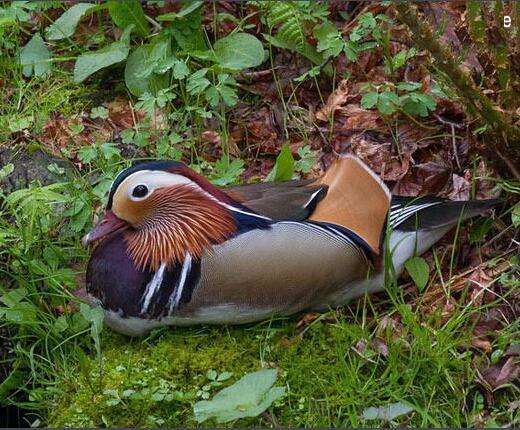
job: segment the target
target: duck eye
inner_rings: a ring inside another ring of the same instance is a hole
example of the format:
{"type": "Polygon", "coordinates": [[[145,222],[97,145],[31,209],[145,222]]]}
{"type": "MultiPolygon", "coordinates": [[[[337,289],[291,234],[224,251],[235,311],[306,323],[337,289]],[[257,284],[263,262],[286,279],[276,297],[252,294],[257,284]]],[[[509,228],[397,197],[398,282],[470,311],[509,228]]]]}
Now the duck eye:
{"type": "Polygon", "coordinates": [[[136,186],[135,187],[132,192],[132,196],[135,197],[140,198],[145,197],[148,193],[148,188],[144,185],[141,184],[136,186]]]}

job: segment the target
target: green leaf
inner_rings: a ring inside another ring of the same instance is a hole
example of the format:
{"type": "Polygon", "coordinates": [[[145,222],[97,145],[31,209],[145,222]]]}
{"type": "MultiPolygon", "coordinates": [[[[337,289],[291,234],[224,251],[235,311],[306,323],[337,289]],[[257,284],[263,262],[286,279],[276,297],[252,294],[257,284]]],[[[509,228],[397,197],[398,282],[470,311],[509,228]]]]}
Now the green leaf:
{"type": "Polygon", "coordinates": [[[210,82],[205,76],[208,70],[207,68],[203,68],[194,73],[188,78],[186,88],[190,94],[195,95],[202,93],[210,84],[210,82]]]}
{"type": "Polygon", "coordinates": [[[422,86],[422,84],[417,82],[401,82],[396,85],[397,89],[401,91],[412,91],[420,89],[422,86]]]}
{"type": "Polygon", "coordinates": [[[362,420],[380,420],[388,422],[398,417],[406,414],[414,410],[414,408],[407,404],[401,402],[397,402],[391,404],[387,406],[374,407],[370,407],[365,409],[362,414],[362,420]]]}
{"type": "Polygon", "coordinates": [[[255,36],[245,33],[236,33],[218,40],[214,45],[215,56],[220,66],[232,69],[241,69],[255,67],[261,64],[264,59],[264,50],[261,42],[255,36]]]}
{"type": "Polygon", "coordinates": [[[277,377],[277,371],[274,369],[267,369],[247,374],[234,384],[222,390],[214,396],[212,400],[208,401],[207,400],[196,402],[193,408],[196,421],[200,423],[214,417],[218,423],[223,423],[246,417],[253,417],[257,416],[263,412],[276,400],[282,397],[285,393],[285,387],[273,387],[277,377]]]}
{"type": "Polygon", "coordinates": [[[59,40],[67,38],[73,35],[79,22],[88,12],[97,7],[95,4],[89,3],[79,3],[74,5],[67,10],[51,25],[46,28],[45,33],[46,40],[59,40]]]}
{"type": "Polygon", "coordinates": [[[174,21],[179,18],[185,17],[200,7],[204,2],[199,0],[197,1],[190,1],[186,2],[179,12],[172,12],[158,16],[156,19],[159,21],[174,21]]]}
{"type": "Polygon", "coordinates": [[[472,227],[470,231],[470,242],[473,243],[481,241],[485,236],[491,229],[493,225],[493,220],[490,218],[481,217],[473,223],[472,227]]]}
{"type": "Polygon", "coordinates": [[[50,61],[51,55],[39,33],[36,33],[26,45],[22,49],[20,55],[20,63],[23,67],[22,71],[24,76],[29,77],[33,74],[38,77],[43,77],[49,73],[51,69],[51,65],[50,61]]]}
{"type": "MultiPolygon", "coordinates": [[[[321,65],[324,60],[322,55],[318,53],[316,47],[312,46],[306,41],[303,46],[299,46],[292,41],[280,38],[281,37],[274,36],[267,34],[263,34],[264,38],[270,43],[275,46],[279,48],[286,49],[296,52],[306,57],[316,65],[321,65]]],[[[326,71],[326,68],[323,70],[326,71]]]]}
{"type": "Polygon", "coordinates": [[[168,29],[173,35],[180,48],[190,54],[194,51],[202,51],[207,49],[202,29],[203,27],[202,23],[201,6],[202,2],[197,1],[195,2],[186,2],[186,6],[182,8],[180,12],[162,15],[155,18],[159,21],[176,21],[168,29]]]}
{"type": "Polygon", "coordinates": [[[377,105],[377,109],[383,114],[387,115],[391,114],[395,112],[400,103],[399,96],[393,92],[386,91],[378,95],[377,105]]]}
{"type": "Polygon", "coordinates": [[[240,159],[234,159],[230,164],[226,156],[222,156],[215,164],[215,168],[216,170],[214,176],[211,180],[212,183],[218,186],[225,186],[237,182],[241,175],[244,171],[244,161],[240,159]]]}
{"type": "Polygon", "coordinates": [[[184,61],[177,61],[174,66],[173,69],[173,76],[174,78],[179,80],[183,79],[187,76],[189,75],[189,69],[184,61]]]}
{"type": "Polygon", "coordinates": [[[435,100],[430,96],[426,94],[413,92],[408,94],[401,97],[401,106],[403,111],[409,114],[418,114],[423,117],[428,116],[429,112],[435,110],[436,106],[435,100]]]}
{"type": "Polygon", "coordinates": [[[377,92],[370,92],[362,96],[361,102],[361,106],[366,109],[370,109],[374,107],[378,101],[379,95],[377,92]]]}
{"type": "Polygon", "coordinates": [[[129,40],[133,25],[127,27],[119,40],[98,51],[85,53],[79,56],[75,64],[74,71],[74,82],[81,82],[94,73],[102,69],[125,60],[128,56],[129,50],[129,40]]]}
{"type": "Polygon", "coordinates": [[[513,207],[511,215],[512,222],[514,227],[516,227],[520,226],[520,201],[513,206],[513,207]]]}
{"type": "Polygon", "coordinates": [[[90,335],[94,342],[97,353],[100,354],[101,350],[100,335],[103,328],[104,313],[103,309],[99,306],[92,308],[88,305],[84,303],[80,303],[80,312],[85,320],[91,323],[90,335]]]}
{"type": "Polygon", "coordinates": [[[331,22],[327,21],[322,24],[317,26],[313,30],[313,35],[318,39],[317,50],[319,52],[323,52],[326,58],[331,56],[336,57],[343,50],[345,44],[343,39],[334,25],[331,22]]]}
{"type": "Polygon", "coordinates": [[[293,176],[294,172],[294,159],[289,146],[286,142],[283,146],[281,151],[276,160],[275,167],[274,165],[273,169],[266,178],[265,181],[284,181],[291,180],[293,176]]]}
{"type": "Polygon", "coordinates": [[[420,292],[424,289],[428,281],[429,275],[429,268],[425,260],[421,257],[412,257],[405,262],[405,267],[420,292]]]}
{"type": "Polygon", "coordinates": [[[145,93],[148,92],[152,94],[156,94],[158,90],[168,87],[168,79],[167,75],[159,75],[155,73],[151,73],[143,79],[142,74],[148,67],[148,63],[147,61],[151,56],[153,48],[151,45],[143,45],[134,50],[128,57],[125,67],[124,78],[125,76],[125,84],[133,95],[140,96],[145,93]]]}
{"type": "Polygon", "coordinates": [[[144,37],[149,34],[149,25],[139,0],[112,0],[107,3],[110,16],[116,25],[120,28],[124,29],[131,25],[135,25],[135,30],[138,35],[144,37]]]}
{"type": "Polygon", "coordinates": [[[375,28],[377,24],[376,20],[373,15],[373,14],[369,12],[361,15],[358,20],[359,24],[366,28],[371,29],[375,28]]]}
{"type": "Polygon", "coordinates": [[[229,107],[235,106],[238,101],[238,96],[237,92],[234,88],[227,85],[222,85],[217,88],[220,95],[225,105],[229,107]]]}

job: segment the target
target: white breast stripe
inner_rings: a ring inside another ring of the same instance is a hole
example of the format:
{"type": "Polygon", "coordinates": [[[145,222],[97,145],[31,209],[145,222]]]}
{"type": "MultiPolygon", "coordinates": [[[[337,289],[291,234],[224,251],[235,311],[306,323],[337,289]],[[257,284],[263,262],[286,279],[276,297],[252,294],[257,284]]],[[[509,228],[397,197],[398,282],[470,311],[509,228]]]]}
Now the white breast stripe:
{"type": "Polygon", "coordinates": [[[328,228],[334,232],[342,237],[352,245],[364,259],[368,262],[367,256],[365,252],[361,249],[362,248],[355,243],[355,242],[342,232],[338,230],[335,228],[328,226],[328,228]]]}
{"type": "Polygon", "coordinates": [[[186,253],[180,276],[172,293],[169,300],[169,308],[168,315],[171,315],[172,311],[176,308],[180,300],[188,274],[191,268],[192,258],[190,254],[186,253]]]}
{"type": "Polygon", "coordinates": [[[166,267],[166,263],[161,263],[160,267],[155,273],[151,281],[147,285],[145,291],[143,295],[143,300],[144,302],[140,312],[143,313],[147,311],[151,300],[153,296],[156,292],[162,283],[165,269],[166,267]]]}

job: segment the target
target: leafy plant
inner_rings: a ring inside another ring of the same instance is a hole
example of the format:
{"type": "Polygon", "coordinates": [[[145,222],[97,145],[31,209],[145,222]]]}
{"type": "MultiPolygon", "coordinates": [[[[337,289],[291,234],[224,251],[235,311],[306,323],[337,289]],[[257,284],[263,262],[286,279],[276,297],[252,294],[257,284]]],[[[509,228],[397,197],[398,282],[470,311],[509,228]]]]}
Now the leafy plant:
{"type": "Polygon", "coordinates": [[[50,53],[40,35],[36,33],[27,44],[22,49],[20,53],[20,63],[23,68],[23,72],[24,76],[29,77],[34,74],[37,77],[44,77],[51,71],[51,64],[49,61],[51,57],[50,53]]]}
{"type": "Polygon", "coordinates": [[[247,374],[238,381],[229,387],[225,388],[215,395],[213,399],[209,401],[205,400],[197,402],[193,408],[196,421],[200,423],[214,417],[218,423],[222,423],[232,421],[240,418],[257,416],[264,411],[276,400],[282,397],[285,393],[285,387],[273,387],[277,377],[277,371],[274,369],[266,369],[247,374]]]}
{"type": "Polygon", "coordinates": [[[297,52],[306,57],[314,63],[319,65],[323,62],[323,58],[318,52],[307,40],[304,29],[306,23],[315,21],[317,17],[319,20],[324,18],[323,14],[316,14],[312,13],[312,6],[316,3],[306,2],[297,2],[293,1],[285,2],[275,2],[269,1],[256,3],[265,13],[266,20],[270,30],[270,34],[264,34],[265,38],[276,47],[288,49],[297,52]],[[277,28],[276,35],[272,34],[276,26],[277,28]]]}
{"type": "Polygon", "coordinates": [[[274,167],[268,175],[265,180],[266,182],[273,181],[284,181],[291,180],[293,176],[294,172],[294,159],[292,153],[288,144],[287,143],[282,146],[282,148],[277,158],[274,167]]]}
{"type": "Polygon", "coordinates": [[[361,90],[366,91],[361,100],[361,106],[367,109],[376,108],[382,115],[391,115],[397,111],[401,111],[411,115],[418,115],[424,118],[436,109],[436,103],[434,98],[427,94],[418,91],[422,85],[415,82],[403,82],[398,84],[388,83],[379,86],[371,84],[365,85],[361,90]]]}
{"type": "Polygon", "coordinates": [[[416,256],[409,259],[405,262],[405,267],[407,271],[417,287],[419,291],[423,290],[427,284],[429,277],[429,268],[425,260],[421,257],[416,256]]]}

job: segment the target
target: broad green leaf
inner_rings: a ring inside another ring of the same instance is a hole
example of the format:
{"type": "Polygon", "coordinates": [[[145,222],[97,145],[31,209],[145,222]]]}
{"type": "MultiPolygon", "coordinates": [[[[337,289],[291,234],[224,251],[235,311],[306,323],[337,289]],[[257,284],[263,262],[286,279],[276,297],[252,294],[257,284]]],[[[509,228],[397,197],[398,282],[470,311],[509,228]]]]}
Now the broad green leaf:
{"type": "Polygon", "coordinates": [[[173,68],[173,77],[178,80],[183,79],[187,76],[189,75],[189,69],[185,62],[180,60],[175,63],[175,64],[173,68]]]}
{"type": "Polygon", "coordinates": [[[97,353],[100,354],[101,350],[100,335],[103,328],[104,314],[103,309],[99,306],[91,308],[90,306],[84,303],[80,303],[80,312],[83,317],[86,321],[90,322],[90,335],[94,342],[97,353]]]}
{"type": "Polygon", "coordinates": [[[143,45],[134,50],[128,57],[125,67],[125,84],[133,95],[140,96],[147,92],[155,95],[159,89],[167,88],[168,83],[168,79],[167,75],[160,75],[152,73],[145,78],[141,77],[144,70],[147,66],[147,60],[151,54],[152,48],[150,45],[143,45]]]}
{"type": "Polygon", "coordinates": [[[343,50],[345,44],[343,39],[336,28],[331,22],[327,21],[317,26],[313,30],[313,35],[318,39],[317,50],[319,52],[324,52],[325,57],[336,56],[343,50]]]}
{"type": "Polygon", "coordinates": [[[390,421],[398,417],[409,413],[415,409],[407,404],[401,402],[397,402],[391,404],[387,406],[374,407],[370,407],[365,409],[362,414],[362,420],[375,420],[390,421]]]}
{"type": "Polygon", "coordinates": [[[366,109],[369,109],[374,107],[377,103],[379,95],[377,92],[370,92],[362,96],[361,102],[361,106],[366,109]]]}
{"type": "Polygon", "coordinates": [[[424,289],[428,281],[429,275],[429,268],[425,260],[421,257],[412,257],[405,262],[405,267],[420,292],[424,289]]]}
{"type": "Polygon", "coordinates": [[[420,89],[422,86],[422,84],[417,82],[401,82],[396,85],[396,89],[403,91],[412,91],[420,89]]]}
{"type": "Polygon", "coordinates": [[[94,73],[102,69],[125,60],[127,58],[129,51],[129,40],[133,25],[127,27],[119,40],[98,51],[88,52],[79,56],[75,64],[74,71],[74,82],[81,82],[94,73]]]}
{"type": "Polygon", "coordinates": [[[195,95],[202,93],[210,84],[210,82],[205,76],[208,70],[207,68],[203,68],[194,73],[188,78],[186,88],[190,94],[195,95]]]}
{"type": "Polygon", "coordinates": [[[29,77],[33,75],[33,74],[38,77],[42,77],[48,74],[51,68],[51,55],[39,33],[36,33],[26,45],[22,49],[20,55],[20,63],[23,67],[22,73],[23,71],[24,76],[29,77]]]}
{"type": "Polygon", "coordinates": [[[202,30],[202,17],[201,13],[200,2],[196,1],[191,3],[192,8],[188,4],[186,8],[182,8],[180,12],[176,13],[162,15],[155,18],[159,21],[176,21],[168,29],[173,35],[177,43],[181,49],[191,54],[194,51],[203,51],[207,48],[202,30]]]}
{"type": "Polygon", "coordinates": [[[222,85],[218,87],[218,91],[222,100],[226,106],[231,107],[235,106],[238,101],[238,95],[236,89],[227,85],[222,85]]]}
{"type": "Polygon", "coordinates": [[[493,220],[490,218],[481,217],[473,223],[471,228],[469,238],[470,236],[470,242],[473,243],[483,240],[485,236],[491,229],[493,225],[493,220]]]}
{"type": "Polygon", "coordinates": [[[265,181],[284,181],[291,180],[293,176],[294,172],[294,159],[292,153],[288,144],[284,144],[281,151],[276,160],[275,167],[274,165],[273,169],[266,178],[265,181]]]}
{"type": "Polygon", "coordinates": [[[369,12],[361,15],[358,20],[359,24],[366,28],[371,29],[376,28],[377,24],[376,20],[371,12],[369,12]]]}
{"type": "Polygon", "coordinates": [[[81,18],[87,14],[88,12],[97,7],[95,4],[89,3],[79,3],[74,5],[67,10],[51,25],[46,28],[45,33],[46,40],[60,40],[72,36],[81,18]]]}
{"type": "Polygon", "coordinates": [[[212,400],[206,401],[200,401],[195,404],[193,409],[197,422],[201,423],[211,418],[215,418],[217,422],[222,423],[232,421],[240,418],[257,416],[263,412],[276,400],[282,397],[285,393],[285,387],[273,387],[277,377],[277,371],[274,369],[266,369],[247,374],[234,384],[222,390],[214,396],[212,400]]]}
{"type": "MultiPolygon", "coordinates": [[[[299,53],[307,58],[316,65],[321,65],[324,60],[322,55],[316,51],[316,47],[312,46],[306,41],[303,46],[299,46],[292,41],[281,38],[267,34],[262,34],[265,39],[274,46],[279,48],[286,49],[299,53]]],[[[325,66],[324,71],[328,74],[327,70],[327,66],[325,66]]]]}
{"type": "Polygon", "coordinates": [[[107,3],[110,16],[116,25],[120,28],[124,29],[131,25],[135,25],[135,31],[139,36],[146,37],[149,33],[149,25],[139,0],[112,0],[107,3]]]}
{"type": "Polygon", "coordinates": [[[382,114],[389,115],[395,112],[400,103],[399,96],[391,91],[386,91],[378,95],[377,108],[382,114]]]}
{"type": "Polygon", "coordinates": [[[254,36],[246,33],[236,33],[218,40],[214,45],[214,50],[217,61],[221,67],[233,69],[241,69],[255,67],[261,64],[264,59],[264,51],[262,43],[254,36]]]}
{"type": "Polygon", "coordinates": [[[181,18],[189,14],[199,8],[205,2],[198,0],[196,1],[191,1],[185,2],[184,6],[177,12],[172,12],[158,16],[156,19],[159,21],[174,21],[179,18],[181,18]]]}

